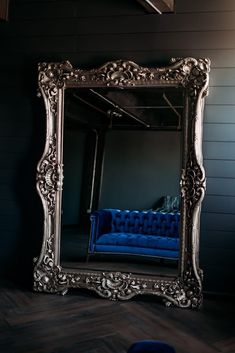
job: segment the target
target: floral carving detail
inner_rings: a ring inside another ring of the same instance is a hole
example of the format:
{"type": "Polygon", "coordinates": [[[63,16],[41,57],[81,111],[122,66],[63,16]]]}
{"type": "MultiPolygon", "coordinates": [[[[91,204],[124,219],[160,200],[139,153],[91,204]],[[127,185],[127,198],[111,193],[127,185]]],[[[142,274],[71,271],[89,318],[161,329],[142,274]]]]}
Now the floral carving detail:
{"type": "MultiPolygon", "coordinates": [[[[63,63],[40,63],[38,66],[39,74],[38,83],[39,81],[39,86],[41,90],[45,95],[49,101],[50,105],[50,110],[52,114],[56,114],[57,110],[58,96],[58,90],[63,87],[66,80],[71,74],[72,70],[72,65],[67,61],[63,63]]],[[[40,91],[37,95],[40,96],[40,91]]]]}
{"type": "Polygon", "coordinates": [[[205,192],[206,184],[205,173],[203,167],[199,165],[194,154],[193,149],[191,150],[185,170],[183,170],[181,181],[181,190],[182,196],[185,200],[187,207],[187,211],[191,213],[187,215],[191,219],[190,215],[193,211],[196,205],[199,201],[203,199],[205,192]]]}
{"type": "Polygon", "coordinates": [[[138,294],[152,294],[163,297],[166,306],[176,306],[184,308],[189,307],[195,308],[201,299],[200,292],[198,289],[198,282],[192,277],[192,273],[190,272],[185,283],[180,279],[176,279],[173,281],[160,280],[158,281],[138,279],[131,274],[126,274],[118,272],[108,272],[104,273],[99,273],[85,276],[85,287],[95,291],[103,297],[113,300],[126,300],[138,294]],[[193,288],[197,289],[198,296],[193,292],[193,288]]]}
{"type": "Polygon", "coordinates": [[[190,90],[192,87],[192,91],[195,87],[197,91],[197,89],[203,87],[208,81],[208,75],[210,68],[210,60],[206,58],[202,59],[201,58],[197,59],[188,57],[184,59],[180,58],[172,58],[171,61],[173,64],[167,72],[168,74],[171,73],[171,77],[182,80],[183,79],[185,86],[190,86],[190,90]]]}
{"type": "Polygon", "coordinates": [[[163,81],[166,83],[174,83],[189,87],[190,91],[190,95],[196,95],[198,90],[205,85],[208,79],[208,75],[210,64],[209,59],[181,58],[171,58],[172,65],[168,67],[156,68],[148,68],[140,66],[131,61],[118,60],[109,62],[97,69],[88,70],[74,69],[69,61],[61,63],[43,63],[39,64],[39,83],[42,91],[44,91],[50,102],[52,112],[55,113],[56,111],[58,95],[58,89],[63,87],[66,82],[82,83],[86,85],[90,82],[97,82],[97,84],[104,84],[107,86],[131,86],[153,83],[159,83],[163,81]]]}
{"type": "Polygon", "coordinates": [[[147,287],[147,284],[132,278],[132,274],[126,274],[118,272],[112,273],[111,271],[106,273],[100,273],[96,275],[91,275],[86,278],[86,283],[89,288],[94,290],[99,293],[103,297],[108,298],[113,300],[120,299],[128,299],[139,293],[139,292],[147,287]]]}
{"type": "Polygon", "coordinates": [[[109,86],[128,86],[135,85],[135,81],[146,80],[151,80],[154,78],[154,74],[149,69],[141,67],[133,62],[129,61],[125,61],[119,60],[119,61],[107,63],[107,64],[103,66],[94,73],[91,78],[92,80],[105,82],[109,86]]]}
{"type": "MultiPolygon", "coordinates": [[[[34,290],[39,291],[54,292],[56,291],[57,283],[57,275],[61,270],[60,266],[55,266],[54,263],[54,234],[51,234],[46,242],[45,253],[43,256],[42,260],[38,266],[37,265],[35,266],[34,277],[34,290]]],[[[35,258],[35,262],[39,261],[35,258]]]]}
{"type": "Polygon", "coordinates": [[[72,287],[77,286],[79,282],[81,277],[74,273],[63,273],[61,266],[55,265],[55,254],[54,256],[55,240],[53,233],[48,239],[46,243],[45,249],[45,253],[42,259],[38,264],[38,258],[34,259],[35,264],[36,263],[34,271],[34,290],[41,292],[62,292],[62,294],[66,294],[68,286],[72,287]]]}
{"type": "Polygon", "coordinates": [[[48,205],[48,213],[52,215],[54,214],[55,206],[55,195],[57,190],[62,190],[63,178],[63,169],[62,165],[57,163],[56,154],[56,141],[54,136],[49,140],[48,151],[41,162],[38,167],[37,179],[38,187],[42,196],[46,201],[48,205]]]}
{"type": "Polygon", "coordinates": [[[180,280],[176,279],[175,281],[164,281],[164,280],[156,282],[154,285],[154,290],[160,294],[163,295],[165,304],[167,306],[173,306],[171,305],[182,307],[188,307],[190,306],[190,302],[187,297],[184,289],[180,280]]]}
{"type": "Polygon", "coordinates": [[[46,255],[41,263],[39,267],[35,267],[34,276],[34,290],[40,292],[47,292],[54,293],[61,292],[63,295],[67,293],[69,287],[79,287],[79,283],[81,278],[79,275],[75,274],[64,273],[60,266],[51,266],[49,270],[47,262],[48,259],[46,255]]]}
{"type": "Polygon", "coordinates": [[[202,286],[201,284],[202,272],[199,268],[198,270],[198,274],[199,274],[196,278],[195,271],[191,265],[190,260],[187,267],[187,268],[183,275],[183,284],[185,288],[186,295],[188,299],[190,302],[190,306],[193,308],[198,308],[201,306],[202,302],[202,286]]]}
{"type": "Polygon", "coordinates": [[[189,95],[192,97],[198,98],[199,90],[200,92],[204,88],[203,95],[204,96],[208,94],[208,86],[207,88],[208,77],[209,67],[210,63],[208,59],[198,59],[195,63],[195,64],[192,68],[190,73],[188,83],[189,91],[189,95]]]}
{"type": "MultiPolygon", "coordinates": [[[[176,83],[189,87],[191,95],[196,95],[198,90],[207,83],[210,64],[210,59],[180,58],[171,58],[172,65],[168,67],[156,68],[148,68],[140,66],[131,61],[118,60],[109,62],[97,69],[88,70],[74,69],[69,61],[61,63],[39,63],[39,84],[41,89],[49,100],[52,112],[56,112],[57,101],[58,97],[58,89],[63,87],[66,82],[81,82],[85,85],[89,82],[95,81],[95,82],[109,86],[133,86],[151,82],[156,83],[163,81],[166,83],[176,83]]],[[[205,88],[205,94],[208,92],[205,88]]]]}
{"type": "Polygon", "coordinates": [[[189,261],[187,270],[185,271],[182,279],[177,279],[174,281],[161,281],[157,282],[154,286],[155,291],[159,291],[164,297],[165,305],[168,306],[177,306],[183,308],[191,307],[192,308],[196,308],[200,307],[202,303],[201,282],[200,277],[196,277],[192,267],[189,261]]]}

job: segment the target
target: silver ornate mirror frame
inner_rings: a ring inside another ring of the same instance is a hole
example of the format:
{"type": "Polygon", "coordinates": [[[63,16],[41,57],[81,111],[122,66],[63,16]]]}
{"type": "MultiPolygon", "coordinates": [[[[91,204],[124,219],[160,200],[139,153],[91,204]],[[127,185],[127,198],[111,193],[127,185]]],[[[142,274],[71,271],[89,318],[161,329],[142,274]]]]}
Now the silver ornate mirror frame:
{"type": "Polygon", "coordinates": [[[120,60],[107,63],[98,69],[86,70],[73,68],[69,62],[57,63],[39,63],[39,94],[44,98],[47,118],[47,127],[45,148],[37,169],[37,189],[41,199],[44,211],[44,234],[41,252],[39,257],[34,259],[34,290],[41,292],[60,293],[65,294],[69,288],[85,288],[94,291],[104,298],[126,300],[138,295],[149,294],[162,297],[166,305],[170,305],[187,308],[198,308],[202,301],[202,271],[199,267],[199,239],[201,203],[205,192],[205,175],[203,166],[202,147],[202,126],[204,99],[208,92],[208,87],[210,64],[209,59],[202,59],[188,58],[178,59],[172,58],[169,66],[157,68],[142,67],[133,62],[120,60]],[[108,86],[124,88],[129,87],[180,87],[184,89],[184,100],[185,104],[183,122],[183,165],[181,179],[181,256],[178,276],[174,278],[154,277],[146,277],[129,273],[76,270],[68,270],[60,266],[60,245],[61,205],[63,181],[63,129],[64,97],[65,87],[106,87],[108,86]]]}

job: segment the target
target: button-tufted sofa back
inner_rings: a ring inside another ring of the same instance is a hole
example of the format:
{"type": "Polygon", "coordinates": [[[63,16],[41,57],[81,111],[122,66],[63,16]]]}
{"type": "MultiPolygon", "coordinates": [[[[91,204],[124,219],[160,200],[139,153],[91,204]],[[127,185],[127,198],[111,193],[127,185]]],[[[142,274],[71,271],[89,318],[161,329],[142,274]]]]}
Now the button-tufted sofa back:
{"type": "Polygon", "coordinates": [[[138,211],[136,210],[132,211],[128,210],[108,209],[111,213],[111,233],[128,233],[143,234],[163,236],[170,237],[179,237],[180,212],[171,213],[152,211],[138,211]]]}

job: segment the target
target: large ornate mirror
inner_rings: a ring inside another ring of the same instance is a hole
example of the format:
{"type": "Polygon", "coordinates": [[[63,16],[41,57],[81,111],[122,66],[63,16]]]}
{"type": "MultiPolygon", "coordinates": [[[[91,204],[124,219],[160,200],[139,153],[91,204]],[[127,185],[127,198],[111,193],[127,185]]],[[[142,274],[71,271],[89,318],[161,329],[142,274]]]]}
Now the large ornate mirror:
{"type": "Polygon", "coordinates": [[[38,165],[37,178],[37,187],[44,209],[44,234],[41,255],[35,260],[34,275],[34,289],[38,291],[66,293],[69,288],[84,288],[94,291],[105,298],[126,300],[136,295],[150,294],[162,297],[166,304],[182,307],[200,307],[202,300],[202,272],[199,266],[200,209],[205,190],[205,179],[202,157],[202,126],[204,99],[208,91],[209,59],[171,59],[170,66],[157,68],[146,68],[129,61],[110,62],[97,69],[88,70],[74,69],[69,62],[61,63],[39,63],[39,92],[44,98],[47,116],[47,128],[45,150],[38,165]]]}

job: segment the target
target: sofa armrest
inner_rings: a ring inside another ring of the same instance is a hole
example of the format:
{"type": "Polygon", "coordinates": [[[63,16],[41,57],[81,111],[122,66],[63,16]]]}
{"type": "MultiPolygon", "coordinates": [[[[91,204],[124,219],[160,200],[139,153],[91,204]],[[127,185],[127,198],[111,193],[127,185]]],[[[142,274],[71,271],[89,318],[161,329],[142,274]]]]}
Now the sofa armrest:
{"type": "Polygon", "coordinates": [[[89,252],[94,252],[94,246],[96,242],[97,239],[103,234],[108,233],[111,231],[112,213],[107,209],[103,209],[101,210],[95,211],[91,214],[90,218],[91,222],[90,239],[89,244],[89,252]]]}

